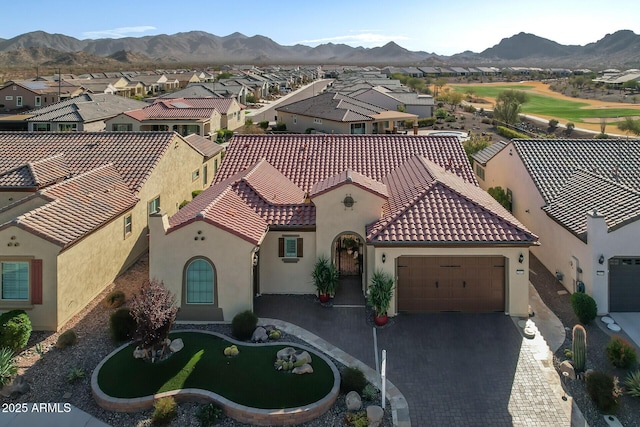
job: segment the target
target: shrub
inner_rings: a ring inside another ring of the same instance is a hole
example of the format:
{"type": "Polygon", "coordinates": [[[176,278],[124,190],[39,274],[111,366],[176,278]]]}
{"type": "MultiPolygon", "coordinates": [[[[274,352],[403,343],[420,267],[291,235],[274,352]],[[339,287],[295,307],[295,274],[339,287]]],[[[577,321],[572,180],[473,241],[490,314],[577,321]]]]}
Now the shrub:
{"type": "Polygon", "coordinates": [[[403,124],[404,128],[410,129],[408,128],[413,128],[414,122],[415,124],[414,120],[405,120],[403,124]]]}
{"type": "Polygon", "coordinates": [[[219,405],[212,403],[200,406],[196,413],[196,417],[199,421],[202,427],[208,427],[214,425],[216,421],[222,418],[223,412],[219,405]]]}
{"type": "Polygon", "coordinates": [[[596,135],[593,137],[596,139],[608,139],[609,137],[609,135],[605,133],[600,133],[596,135]]]}
{"type": "Polygon", "coordinates": [[[305,130],[305,134],[312,134],[315,130],[316,129],[311,127],[306,129],[305,130]]]}
{"type": "Polygon", "coordinates": [[[106,307],[114,309],[119,307],[123,305],[125,301],[125,295],[123,291],[119,290],[116,290],[109,293],[105,299],[104,303],[106,307]]]}
{"type": "Polygon", "coordinates": [[[580,321],[582,323],[586,325],[596,318],[597,314],[597,305],[594,299],[590,296],[584,293],[578,292],[574,292],[571,296],[571,304],[574,312],[580,321]]]}
{"type": "Polygon", "coordinates": [[[597,408],[603,412],[608,413],[612,413],[617,410],[618,404],[614,391],[614,378],[609,374],[599,371],[594,371],[589,374],[586,379],[586,386],[588,394],[594,402],[597,408]]]}
{"type": "Polygon", "coordinates": [[[155,425],[167,425],[172,419],[176,417],[177,413],[177,405],[175,399],[172,397],[165,397],[156,400],[154,404],[154,411],[152,415],[152,423],[155,425]]]}
{"type": "Polygon", "coordinates": [[[492,120],[488,118],[483,118],[481,121],[481,123],[486,124],[492,124],[492,120]]]}
{"type": "Polygon", "coordinates": [[[75,367],[70,369],[66,377],[67,382],[72,383],[84,378],[85,376],[85,372],[83,368],[79,368],[75,367]]]}
{"type": "Polygon", "coordinates": [[[568,134],[572,132],[575,128],[575,124],[572,122],[568,122],[566,125],[566,131],[568,134]]]}
{"type": "Polygon", "coordinates": [[[496,129],[497,129],[497,133],[501,135],[510,139],[525,139],[529,138],[529,136],[506,127],[502,126],[497,126],[496,129]]]}
{"type": "Polygon", "coordinates": [[[287,128],[285,123],[283,122],[277,122],[277,123],[274,129],[276,131],[286,131],[287,128]]]}
{"type": "Polygon", "coordinates": [[[436,119],[432,117],[433,118],[429,118],[419,119],[418,122],[418,126],[421,127],[425,127],[432,126],[436,121],[436,119]]]}
{"type": "Polygon", "coordinates": [[[252,335],[256,328],[258,322],[258,318],[251,310],[247,310],[236,315],[232,320],[232,333],[234,337],[240,340],[246,340],[250,339],[252,335]]]}
{"type": "Polygon", "coordinates": [[[73,329],[69,329],[63,333],[59,336],[56,343],[56,347],[62,349],[75,345],[77,342],[77,334],[73,329]]]}
{"type": "Polygon", "coordinates": [[[550,128],[553,129],[554,129],[558,126],[559,122],[557,119],[550,119],[548,123],[550,128]]]}
{"type": "Polygon", "coordinates": [[[0,315],[0,347],[8,347],[14,352],[15,352],[23,348],[27,343],[30,337],[32,330],[31,322],[25,311],[21,310],[13,310],[0,315]]]}
{"type": "Polygon", "coordinates": [[[351,391],[355,391],[358,393],[362,393],[363,389],[368,383],[365,377],[363,371],[356,367],[347,367],[342,370],[341,375],[341,388],[344,393],[347,393],[351,391]]]}
{"type": "Polygon", "coordinates": [[[16,374],[17,370],[13,357],[14,355],[12,349],[7,347],[2,347],[0,350],[0,386],[1,386],[9,382],[12,377],[16,374]]]}
{"type": "Polygon", "coordinates": [[[635,366],[637,362],[637,354],[634,348],[625,340],[618,336],[613,336],[606,348],[607,359],[615,366],[619,368],[630,368],[635,366]]]}
{"type": "Polygon", "coordinates": [[[135,337],[140,343],[141,348],[154,350],[154,347],[159,345],[164,342],[167,337],[175,319],[178,309],[175,305],[175,296],[165,287],[163,282],[153,279],[142,286],[139,293],[133,297],[130,303],[131,315],[136,321],[136,330],[135,337]]]}
{"type": "Polygon", "coordinates": [[[436,119],[444,119],[448,116],[448,112],[443,108],[439,108],[435,110],[434,115],[436,119]]]}
{"type": "Polygon", "coordinates": [[[468,104],[463,106],[463,111],[470,113],[472,113],[476,112],[476,108],[472,105],[468,104]]]}
{"type": "Polygon", "coordinates": [[[634,372],[630,372],[626,379],[625,379],[624,383],[627,388],[627,394],[628,394],[634,397],[640,397],[640,369],[634,372]]]}
{"type": "Polygon", "coordinates": [[[452,115],[450,115],[445,118],[445,122],[456,122],[456,117],[452,115]]]}
{"type": "Polygon", "coordinates": [[[375,400],[378,396],[378,391],[375,386],[371,385],[373,384],[368,383],[363,389],[362,391],[362,395],[363,399],[370,401],[371,401],[375,400]]]}
{"type": "Polygon", "coordinates": [[[202,192],[202,190],[193,190],[191,194],[193,200],[193,198],[194,198],[202,192]]]}
{"type": "Polygon", "coordinates": [[[189,201],[185,200],[183,200],[179,205],[178,209],[181,209],[189,203],[189,201]]]}
{"type": "Polygon", "coordinates": [[[269,126],[269,121],[263,120],[265,121],[262,121],[258,122],[258,126],[264,130],[266,130],[269,126]]]}
{"type": "Polygon", "coordinates": [[[347,425],[354,427],[368,427],[369,423],[367,415],[365,411],[361,411],[353,413],[347,413],[345,416],[345,421],[347,425]]]}
{"type": "Polygon", "coordinates": [[[122,341],[127,341],[133,338],[136,330],[136,322],[131,313],[129,308],[120,308],[110,315],[110,331],[112,339],[119,342],[122,341]]]}

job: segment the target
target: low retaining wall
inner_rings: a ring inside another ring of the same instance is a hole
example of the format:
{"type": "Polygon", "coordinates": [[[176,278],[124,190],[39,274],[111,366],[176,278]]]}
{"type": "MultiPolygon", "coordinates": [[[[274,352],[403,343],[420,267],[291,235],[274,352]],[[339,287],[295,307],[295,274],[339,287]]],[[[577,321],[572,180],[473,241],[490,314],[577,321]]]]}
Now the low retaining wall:
{"type": "Polygon", "coordinates": [[[330,367],[334,376],[334,384],[329,394],[319,401],[302,407],[279,409],[258,409],[238,404],[210,391],[198,389],[181,389],[138,398],[126,399],[108,396],[101,390],[98,384],[98,374],[104,363],[114,355],[130,344],[128,343],[120,346],[101,361],[93,372],[91,380],[92,393],[95,400],[99,406],[107,410],[119,412],[137,412],[153,408],[153,402],[159,398],[173,396],[177,402],[200,402],[204,403],[212,401],[220,405],[226,415],[238,421],[254,425],[264,426],[275,425],[294,425],[310,421],[325,413],[335,402],[339,393],[340,375],[334,363],[323,354],[307,346],[290,342],[254,343],[240,342],[218,333],[199,330],[181,330],[177,332],[196,332],[218,336],[232,343],[245,346],[286,345],[303,349],[325,361],[330,367]]]}

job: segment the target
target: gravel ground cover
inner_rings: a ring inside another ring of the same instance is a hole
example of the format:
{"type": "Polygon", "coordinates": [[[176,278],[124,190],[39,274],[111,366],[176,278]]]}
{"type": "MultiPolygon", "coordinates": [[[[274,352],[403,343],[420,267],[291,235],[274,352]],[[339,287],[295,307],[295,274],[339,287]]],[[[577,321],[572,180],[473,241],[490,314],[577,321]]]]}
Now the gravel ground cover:
{"type": "MultiPolygon", "coordinates": [[[[121,344],[112,341],[109,334],[109,316],[115,310],[107,308],[102,302],[107,294],[116,289],[124,291],[128,299],[138,292],[140,285],[148,278],[148,258],[144,257],[134,264],[129,270],[98,296],[80,313],[73,318],[57,333],[33,331],[26,349],[15,358],[20,372],[30,385],[30,392],[12,399],[12,403],[68,402],[110,425],[115,427],[150,426],[152,410],[134,413],[120,413],[104,410],[97,405],[92,396],[90,381],[93,371],[100,361],[121,344]],[[57,337],[67,329],[74,329],[78,336],[78,343],[73,347],[62,349],[55,348],[57,337]],[[85,377],[70,384],[66,378],[69,370],[75,368],[84,369],[85,377]]],[[[322,416],[310,422],[299,425],[306,427],[336,427],[347,426],[345,419],[347,412],[344,396],[341,394],[332,408],[322,416]]],[[[195,415],[200,405],[196,403],[183,403],[178,405],[178,415],[169,426],[200,426],[195,415]]],[[[176,325],[175,329],[204,329],[230,335],[230,325],[223,324],[213,325],[176,325]]],[[[216,425],[224,427],[247,427],[249,426],[224,416],[216,425]]],[[[390,406],[387,404],[382,426],[387,427],[392,425],[390,406]]],[[[283,334],[282,341],[304,344],[302,340],[283,334]]],[[[375,404],[379,405],[379,401],[369,402],[364,401],[364,406],[375,404]]],[[[338,369],[344,367],[334,360],[338,369]]]]}
{"type": "MultiPolygon", "coordinates": [[[[572,327],[580,322],[572,310],[569,294],[559,295],[558,291],[565,290],[564,286],[547,270],[535,256],[531,255],[530,260],[530,268],[535,274],[530,274],[530,279],[543,301],[558,317],[565,327],[565,340],[562,346],[554,353],[554,364],[557,370],[560,363],[567,359],[564,355],[564,349],[571,349],[572,327]]],[[[611,334],[597,323],[602,321],[598,318],[593,322],[585,327],[587,334],[587,350],[586,369],[592,369],[606,372],[619,378],[621,385],[628,371],[616,368],[607,360],[605,349],[611,338],[611,334]]],[[[563,379],[562,383],[566,393],[573,398],[591,427],[607,427],[608,424],[587,393],[584,381],[578,380],[563,379]]],[[[640,426],[640,398],[635,398],[625,394],[619,398],[619,411],[615,415],[625,427],[640,426]]]]}

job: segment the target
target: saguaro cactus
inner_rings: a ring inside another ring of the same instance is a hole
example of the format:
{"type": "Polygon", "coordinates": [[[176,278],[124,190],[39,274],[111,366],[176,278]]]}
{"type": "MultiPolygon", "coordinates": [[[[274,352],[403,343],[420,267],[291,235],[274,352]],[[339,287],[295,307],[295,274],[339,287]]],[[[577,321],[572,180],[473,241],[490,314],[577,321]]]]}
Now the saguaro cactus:
{"type": "Polygon", "coordinates": [[[575,325],[573,329],[572,336],[573,365],[576,372],[579,373],[584,372],[585,368],[586,360],[586,331],[582,325],[575,325]]]}

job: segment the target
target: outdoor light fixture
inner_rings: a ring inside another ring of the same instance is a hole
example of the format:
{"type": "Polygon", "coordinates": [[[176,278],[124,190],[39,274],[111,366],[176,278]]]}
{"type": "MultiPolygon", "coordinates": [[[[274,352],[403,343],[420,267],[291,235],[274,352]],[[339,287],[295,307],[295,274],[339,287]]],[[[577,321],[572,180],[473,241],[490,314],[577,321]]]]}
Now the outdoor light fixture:
{"type": "Polygon", "coordinates": [[[382,263],[385,263],[386,259],[386,254],[384,253],[382,253],[381,257],[382,263]]]}
{"type": "Polygon", "coordinates": [[[598,260],[599,264],[603,264],[605,260],[604,255],[601,254],[598,260]]]}
{"type": "Polygon", "coordinates": [[[523,263],[524,259],[524,256],[521,252],[518,259],[519,263],[523,263]]]}

